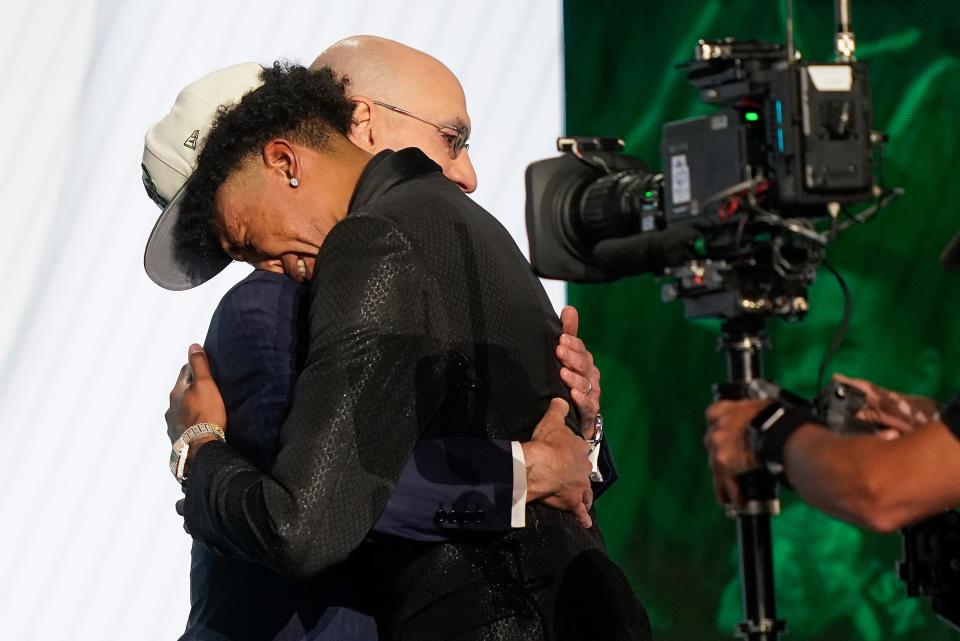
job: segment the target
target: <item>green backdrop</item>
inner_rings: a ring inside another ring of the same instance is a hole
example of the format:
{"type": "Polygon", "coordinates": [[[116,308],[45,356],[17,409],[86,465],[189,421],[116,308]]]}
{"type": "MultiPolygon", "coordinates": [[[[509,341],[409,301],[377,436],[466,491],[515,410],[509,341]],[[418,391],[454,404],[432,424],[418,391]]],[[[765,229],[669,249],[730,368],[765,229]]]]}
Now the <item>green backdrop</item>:
{"type": "MultiPolygon", "coordinates": [[[[582,334],[602,369],[603,410],[622,479],[597,505],[612,556],[622,564],[649,610],[658,640],[726,639],[741,618],[734,525],[714,503],[701,442],[711,384],[725,376],[721,356],[715,352],[717,322],[684,320],[681,303],[660,304],[659,287],[647,275],[602,286],[570,286],[568,299],[580,309],[582,334]]],[[[876,126],[891,137],[883,169],[887,184],[903,186],[908,195],[866,226],[849,231],[831,247],[828,259],[844,274],[853,292],[853,318],[848,340],[833,361],[832,370],[867,377],[883,385],[946,399],[960,387],[960,336],[953,325],[960,308],[960,274],[943,273],[936,258],[960,222],[960,0],[854,0],[853,14],[859,57],[870,65],[876,126]]],[[[630,1],[566,0],[564,21],[567,133],[624,136],[630,151],[659,166],[658,144],[662,122],[709,112],[674,65],[690,58],[697,38],[739,37],[782,41],[783,10],[772,0],[696,0],[630,1]]],[[[908,597],[892,569],[899,553],[899,536],[875,536],[823,516],[785,491],[783,514],[774,520],[779,615],[789,620],[792,639],[936,640],[958,637],[930,613],[928,603],[908,597]]],[[[842,300],[836,282],[824,271],[811,292],[811,312],[803,324],[771,326],[774,349],[767,357],[767,373],[795,391],[809,395],[814,393],[816,368],[841,316],[842,300]]],[[[833,2],[796,0],[797,46],[808,60],[832,60],[833,2]]]]}

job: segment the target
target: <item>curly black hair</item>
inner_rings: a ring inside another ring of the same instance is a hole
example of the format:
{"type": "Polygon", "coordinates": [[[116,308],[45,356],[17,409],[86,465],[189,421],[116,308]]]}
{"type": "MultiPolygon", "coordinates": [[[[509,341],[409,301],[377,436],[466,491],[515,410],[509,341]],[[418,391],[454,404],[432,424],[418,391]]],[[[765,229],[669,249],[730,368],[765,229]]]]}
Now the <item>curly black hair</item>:
{"type": "Polygon", "coordinates": [[[320,151],[328,148],[331,135],[346,134],[350,127],[354,104],[346,96],[347,78],[337,76],[329,66],[314,71],[300,65],[278,61],[262,72],[263,85],[245,95],[235,107],[222,109],[209,132],[198,156],[197,166],[185,189],[180,212],[173,231],[177,252],[213,261],[222,258],[223,252],[212,227],[216,192],[230,174],[245,158],[259,153],[265,143],[279,136],[320,151]]]}

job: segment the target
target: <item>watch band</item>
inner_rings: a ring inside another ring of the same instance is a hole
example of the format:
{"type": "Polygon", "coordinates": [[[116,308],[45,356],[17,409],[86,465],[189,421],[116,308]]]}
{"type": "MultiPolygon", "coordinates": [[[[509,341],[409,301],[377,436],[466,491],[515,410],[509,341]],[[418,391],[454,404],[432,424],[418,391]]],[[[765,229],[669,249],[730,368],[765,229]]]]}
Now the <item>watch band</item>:
{"type": "Polygon", "coordinates": [[[785,485],[789,487],[784,471],[784,449],[787,439],[802,425],[817,421],[811,413],[774,401],[757,414],[749,425],[748,438],[750,447],[758,463],[785,485]]]}
{"type": "Polygon", "coordinates": [[[596,448],[603,441],[604,421],[602,415],[598,413],[595,418],[594,425],[594,433],[593,438],[585,440],[592,448],[596,448]]]}
{"type": "Polygon", "coordinates": [[[173,444],[170,459],[170,469],[177,481],[182,484],[185,479],[185,467],[190,443],[203,434],[212,434],[221,442],[226,441],[223,429],[220,425],[210,422],[202,422],[194,425],[185,430],[173,444]]]}
{"type": "Polygon", "coordinates": [[[597,413],[594,422],[594,431],[593,438],[586,440],[590,448],[588,457],[590,460],[592,468],[590,475],[590,481],[598,483],[604,482],[603,476],[598,467],[599,447],[603,439],[604,433],[604,420],[601,414],[597,413]]]}

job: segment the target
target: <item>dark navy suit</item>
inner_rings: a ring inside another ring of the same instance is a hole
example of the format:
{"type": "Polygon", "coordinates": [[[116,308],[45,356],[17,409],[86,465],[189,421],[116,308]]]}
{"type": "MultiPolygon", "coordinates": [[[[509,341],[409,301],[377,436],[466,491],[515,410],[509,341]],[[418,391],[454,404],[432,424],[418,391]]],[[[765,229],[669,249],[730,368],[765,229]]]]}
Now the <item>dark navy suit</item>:
{"type": "MultiPolygon", "coordinates": [[[[306,307],[307,290],[284,276],[255,271],[226,295],[212,321],[205,345],[229,415],[227,437],[230,448],[264,472],[273,469],[275,454],[286,445],[281,428],[292,404],[294,384],[305,360],[303,351],[312,339],[300,309],[306,307]]],[[[194,544],[191,574],[191,613],[184,639],[334,639],[341,641],[376,639],[376,630],[372,618],[358,611],[366,607],[364,591],[371,591],[370,577],[348,558],[348,565],[336,564],[308,582],[297,583],[255,563],[220,555],[200,542],[194,544]],[[363,590],[355,584],[363,579],[363,590]]],[[[499,538],[511,531],[510,517],[513,480],[510,440],[457,435],[456,424],[443,438],[422,438],[406,460],[370,536],[412,541],[419,545],[447,542],[463,535],[476,542],[478,533],[499,538]]],[[[600,461],[607,481],[594,489],[597,495],[616,478],[606,451],[600,461]]],[[[239,549],[225,530],[223,542],[234,552],[239,549]]],[[[258,473],[244,462],[241,476],[258,473]]],[[[376,411],[376,404],[365,403],[363,407],[376,411]]],[[[233,475],[232,464],[220,469],[233,475]]],[[[352,516],[340,513],[339,521],[352,516]]]]}

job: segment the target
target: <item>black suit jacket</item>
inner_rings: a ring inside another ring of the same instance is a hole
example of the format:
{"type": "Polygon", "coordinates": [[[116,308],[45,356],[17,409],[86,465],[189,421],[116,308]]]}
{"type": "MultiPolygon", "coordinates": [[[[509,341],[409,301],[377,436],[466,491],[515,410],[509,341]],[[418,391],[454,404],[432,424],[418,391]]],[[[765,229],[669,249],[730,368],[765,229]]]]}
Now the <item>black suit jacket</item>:
{"type": "MultiPolygon", "coordinates": [[[[267,475],[223,443],[202,446],[190,468],[185,507],[186,524],[195,537],[299,579],[310,579],[362,547],[418,439],[427,436],[470,436],[526,441],[553,397],[568,397],[553,351],[562,328],[540,284],[502,225],[462,193],[417,149],[378,154],[361,176],[347,218],[332,229],[319,253],[309,295],[309,349],[306,365],[296,385],[293,407],[282,429],[278,460],[267,475]]],[[[571,515],[537,504],[527,506],[527,526],[490,542],[427,544],[374,536],[358,553],[374,560],[369,566],[371,585],[381,586],[386,600],[380,619],[393,638],[427,640],[503,630],[504,638],[560,638],[579,629],[571,613],[583,610],[579,596],[587,593],[616,606],[604,620],[641,638],[646,621],[621,573],[606,558],[598,529],[582,530],[571,515]]],[[[578,432],[578,422],[572,413],[567,424],[578,432]]],[[[606,638],[587,633],[569,638],[606,638]]]]}

